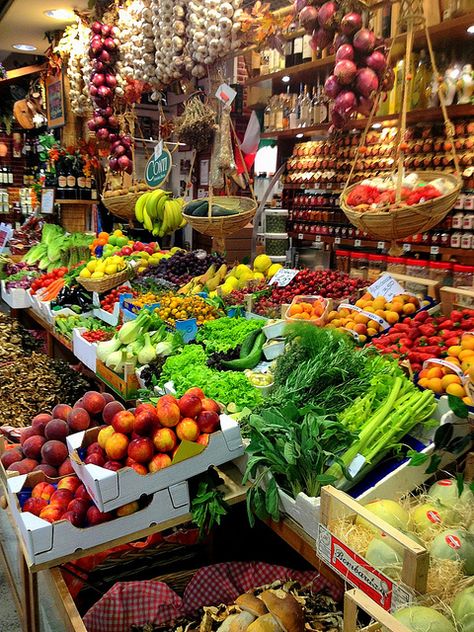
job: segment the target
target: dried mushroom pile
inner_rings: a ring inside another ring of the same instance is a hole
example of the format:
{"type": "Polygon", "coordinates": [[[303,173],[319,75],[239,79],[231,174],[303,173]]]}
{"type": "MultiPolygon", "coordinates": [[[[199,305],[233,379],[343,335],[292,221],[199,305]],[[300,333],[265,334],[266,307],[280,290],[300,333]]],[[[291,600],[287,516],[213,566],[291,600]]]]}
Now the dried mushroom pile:
{"type": "Polygon", "coordinates": [[[1,312],[0,313],[0,364],[18,359],[24,357],[24,355],[36,350],[41,346],[41,342],[35,340],[27,330],[20,325],[18,321],[1,312]]]}
{"type": "Polygon", "coordinates": [[[203,607],[193,619],[189,618],[174,622],[172,626],[157,626],[150,624],[143,626],[132,626],[131,632],[231,632],[235,630],[251,632],[261,632],[272,629],[276,632],[341,632],[343,628],[343,614],[337,603],[329,596],[313,593],[311,586],[302,587],[296,582],[287,582],[277,581],[270,585],[260,587],[252,592],[241,595],[231,606],[203,607]]]}

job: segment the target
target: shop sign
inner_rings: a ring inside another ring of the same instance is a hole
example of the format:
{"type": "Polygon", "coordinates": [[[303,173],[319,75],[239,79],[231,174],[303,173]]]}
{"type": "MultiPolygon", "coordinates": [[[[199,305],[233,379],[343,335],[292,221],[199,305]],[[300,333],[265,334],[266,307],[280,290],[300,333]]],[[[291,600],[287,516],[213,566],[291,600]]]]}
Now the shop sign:
{"type": "Polygon", "coordinates": [[[167,178],[171,170],[172,164],[172,159],[169,151],[161,142],[161,147],[158,146],[159,151],[155,151],[148,161],[145,168],[145,182],[152,188],[160,186],[167,178]]]}

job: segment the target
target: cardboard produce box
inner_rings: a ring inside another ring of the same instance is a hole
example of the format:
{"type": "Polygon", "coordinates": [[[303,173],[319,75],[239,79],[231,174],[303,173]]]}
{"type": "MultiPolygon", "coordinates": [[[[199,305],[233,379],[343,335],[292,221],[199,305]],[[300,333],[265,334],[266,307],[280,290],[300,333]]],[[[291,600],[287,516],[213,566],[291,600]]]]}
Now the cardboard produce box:
{"type": "Polygon", "coordinates": [[[135,368],[130,364],[126,364],[123,376],[117,374],[107,367],[104,363],[97,359],[95,371],[98,377],[106,383],[118,396],[127,401],[136,399],[139,385],[135,372],[135,368]]]}
{"type": "Polygon", "coordinates": [[[187,482],[181,482],[159,491],[148,499],[148,504],[138,511],[126,516],[114,518],[107,522],[83,528],[76,527],[66,519],[51,523],[29,512],[21,512],[21,504],[28,495],[28,491],[39,482],[56,482],[52,479],[48,479],[41,471],[33,474],[16,476],[7,481],[8,498],[10,509],[27,551],[30,565],[37,565],[52,561],[79,551],[86,551],[93,547],[142,530],[154,525],[184,516],[190,511],[190,500],[187,482]]]}
{"type": "Polygon", "coordinates": [[[88,368],[95,373],[96,372],[97,350],[97,343],[90,343],[80,335],[87,329],[83,328],[74,328],[73,333],[72,346],[74,355],[88,368]]]}
{"type": "Polygon", "coordinates": [[[144,495],[148,495],[188,479],[206,471],[209,467],[222,465],[242,455],[244,448],[238,424],[228,415],[220,415],[221,430],[210,434],[209,443],[206,447],[186,441],[182,442],[170,466],[153,473],[141,475],[130,467],[125,467],[115,472],[93,464],[86,464],[81,460],[80,451],[96,441],[100,428],[93,428],[67,437],[67,443],[72,464],[75,472],[81,480],[97,506],[102,511],[110,511],[139,498],[144,495]]]}
{"type": "Polygon", "coordinates": [[[25,289],[21,288],[12,288],[8,290],[6,288],[6,281],[2,280],[1,283],[1,296],[4,302],[12,309],[25,309],[31,307],[31,301],[29,292],[25,289]]]}

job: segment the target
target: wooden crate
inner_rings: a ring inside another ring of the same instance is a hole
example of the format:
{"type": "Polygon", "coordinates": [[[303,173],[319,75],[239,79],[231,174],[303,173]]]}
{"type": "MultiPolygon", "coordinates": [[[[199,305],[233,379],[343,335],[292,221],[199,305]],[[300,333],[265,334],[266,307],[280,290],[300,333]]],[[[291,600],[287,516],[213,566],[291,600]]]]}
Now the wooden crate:
{"type": "Polygon", "coordinates": [[[406,275],[390,272],[390,276],[396,280],[400,282],[403,287],[407,284],[410,283],[422,286],[426,288],[425,292],[427,296],[437,301],[441,300],[440,299],[440,283],[436,280],[417,277],[406,275]]]}
{"type": "Polygon", "coordinates": [[[393,610],[410,601],[414,592],[422,594],[426,592],[429,563],[429,553],[425,548],[366,509],[359,503],[346,494],[330,486],[325,486],[321,492],[321,514],[317,547],[319,556],[351,585],[360,589],[386,610],[393,610]],[[354,517],[360,516],[383,533],[387,538],[388,543],[392,542],[403,551],[403,562],[400,582],[393,581],[371,565],[345,543],[338,539],[330,530],[331,523],[338,519],[354,517]]]}
{"type": "Polygon", "coordinates": [[[468,289],[460,288],[456,288],[445,286],[440,289],[441,303],[442,313],[447,316],[456,308],[470,308],[474,309],[474,287],[468,289]]]}
{"type": "Polygon", "coordinates": [[[97,359],[96,364],[96,375],[104,382],[120,397],[126,401],[131,401],[136,399],[138,393],[139,385],[134,369],[129,365],[125,365],[125,372],[123,377],[115,373],[104,364],[104,363],[97,359]]]}
{"type": "Polygon", "coordinates": [[[358,589],[353,589],[346,592],[344,596],[344,621],[343,632],[376,632],[383,630],[386,632],[409,632],[408,628],[399,622],[389,613],[370,599],[364,592],[358,589]],[[377,622],[361,629],[357,625],[357,620],[359,608],[369,615],[377,622]]]}
{"type": "Polygon", "coordinates": [[[86,203],[83,205],[76,202],[67,204],[67,200],[61,203],[61,224],[64,229],[69,232],[85,232],[87,229],[87,216],[90,205],[86,203]]]}

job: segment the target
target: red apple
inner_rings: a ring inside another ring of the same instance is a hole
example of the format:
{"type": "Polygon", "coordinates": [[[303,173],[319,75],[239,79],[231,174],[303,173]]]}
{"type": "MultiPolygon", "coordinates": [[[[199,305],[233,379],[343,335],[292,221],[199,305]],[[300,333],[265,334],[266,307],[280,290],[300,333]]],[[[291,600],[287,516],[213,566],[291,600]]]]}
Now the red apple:
{"type": "Polygon", "coordinates": [[[86,456],[86,457],[84,461],[85,464],[92,464],[103,467],[105,463],[105,456],[100,453],[96,452],[86,456]]]}
{"type": "Polygon", "coordinates": [[[42,510],[48,505],[48,501],[46,499],[37,497],[36,498],[30,497],[24,502],[22,510],[24,512],[29,512],[37,516],[39,516],[42,510]]]}
{"type": "Polygon", "coordinates": [[[101,512],[94,504],[88,508],[86,516],[87,523],[91,526],[103,523],[112,519],[112,514],[108,512],[101,512]]]}
{"type": "Polygon", "coordinates": [[[115,511],[117,517],[121,517],[133,514],[139,510],[139,505],[137,501],[133,501],[116,509],[116,513],[115,511]]]}
{"type": "Polygon", "coordinates": [[[216,431],[219,427],[219,417],[216,412],[208,411],[204,411],[197,417],[197,423],[201,432],[210,434],[216,431]]]}
{"type": "Polygon", "coordinates": [[[75,493],[76,489],[81,485],[81,481],[79,480],[77,476],[68,476],[62,479],[61,479],[57,486],[57,489],[68,489],[75,493]]]}
{"type": "Polygon", "coordinates": [[[50,502],[51,505],[58,505],[62,507],[64,511],[65,511],[69,503],[74,497],[74,492],[69,489],[59,489],[54,492],[51,497],[50,502]]]}
{"type": "Polygon", "coordinates": [[[82,499],[89,501],[93,501],[87,490],[83,484],[81,484],[77,489],[75,493],[75,498],[82,499]]]}
{"type": "Polygon", "coordinates": [[[145,475],[148,474],[148,470],[146,466],[139,463],[134,463],[130,465],[137,473],[141,475],[145,475]]]}
{"type": "Polygon", "coordinates": [[[105,406],[102,412],[102,418],[105,424],[111,424],[114,416],[119,412],[125,410],[125,408],[120,402],[114,401],[109,401],[105,406]]]}
{"type": "Polygon", "coordinates": [[[83,520],[81,515],[73,511],[66,511],[61,517],[62,520],[67,520],[75,527],[80,528],[82,525],[83,520]]]}
{"type": "Polygon", "coordinates": [[[209,443],[209,434],[205,433],[202,433],[198,438],[196,442],[197,443],[206,447],[209,443]]]}
{"type": "Polygon", "coordinates": [[[70,501],[67,507],[67,511],[72,511],[80,515],[85,517],[85,515],[91,503],[84,499],[75,498],[70,501]]]}
{"type": "Polygon", "coordinates": [[[53,505],[48,505],[40,512],[39,517],[51,523],[52,523],[61,519],[63,513],[63,509],[61,506],[53,505]]]}
{"type": "Polygon", "coordinates": [[[49,501],[56,490],[54,486],[46,482],[40,482],[33,487],[31,495],[32,498],[41,498],[45,500],[49,501]]]}
{"type": "Polygon", "coordinates": [[[53,408],[52,413],[52,418],[57,418],[66,421],[69,414],[72,410],[72,407],[66,404],[58,404],[53,408]]]}
{"type": "Polygon", "coordinates": [[[120,470],[123,466],[121,462],[115,461],[107,461],[104,465],[103,467],[111,471],[116,471],[120,470]]]}

